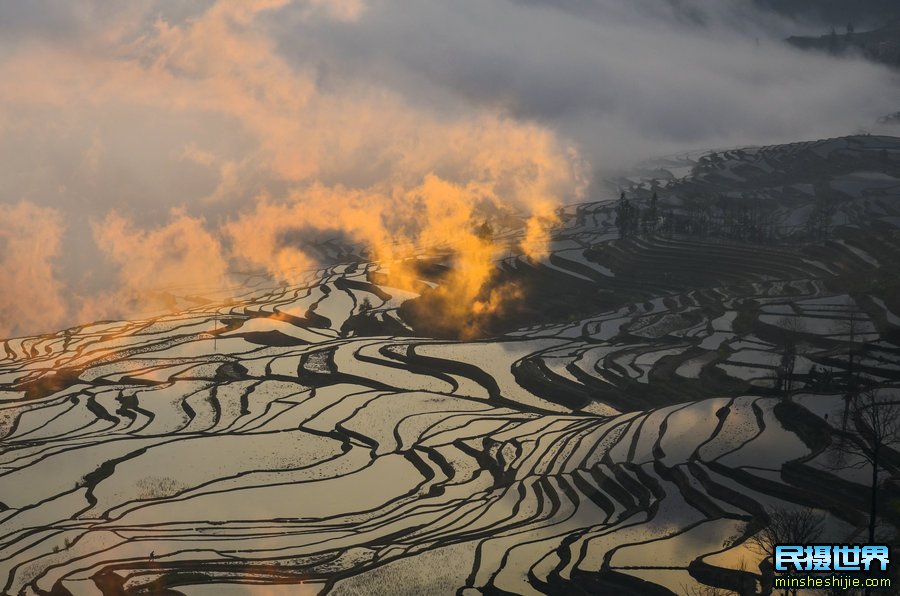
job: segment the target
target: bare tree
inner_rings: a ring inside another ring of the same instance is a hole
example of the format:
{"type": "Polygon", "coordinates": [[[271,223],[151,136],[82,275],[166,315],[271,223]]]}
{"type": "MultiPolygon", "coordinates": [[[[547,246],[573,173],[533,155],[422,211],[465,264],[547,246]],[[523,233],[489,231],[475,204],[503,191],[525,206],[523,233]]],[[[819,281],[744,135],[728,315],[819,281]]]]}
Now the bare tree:
{"type": "Polygon", "coordinates": [[[852,402],[856,399],[860,385],[860,371],[855,362],[855,356],[858,350],[857,341],[861,322],[856,311],[856,304],[849,295],[847,301],[850,308],[850,317],[843,322],[841,326],[846,336],[847,364],[845,377],[846,391],[844,398],[844,407],[842,423],[842,429],[846,430],[852,402]]]}
{"type": "Polygon", "coordinates": [[[759,553],[769,556],[773,553],[775,544],[804,544],[817,541],[821,537],[823,529],[824,515],[809,508],[790,509],[780,508],[774,508],[768,514],[769,522],[749,539],[750,546],[759,553]]]}
{"type": "MultiPolygon", "coordinates": [[[[769,522],[748,540],[749,546],[759,554],[763,556],[763,561],[760,565],[760,570],[769,569],[763,574],[768,576],[768,581],[763,583],[771,587],[774,565],[770,560],[773,555],[775,546],[781,544],[807,544],[817,542],[823,533],[824,515],[808,508],[796,509],[775,508],[768,513],[769,522]]],[[[785,595],[791,594],[796,595],[797,589],[785,589],[785,595]]]]}
{"type": "Polygon", "coordinates": [[[790,341],[782,347],[782,352],[779,365],[776,372],[779,388],[782,392],[783,396],[786,397],[790,395],[793,387],[793,377],[796,361],[796,344],[792,341],[790,341]]]}
{"type": "Polygon", "coordinates": [[[900,448],[900,400],[896,399],[890,400],[885,397],[885,391],[877,388],[871,388],[857,394],[853,400],[850,419],[854,422],[856,432],[851,433],[834,442],[832,447],[835,451],[834,467],[841,469],[858,469],[867,467],[871,468],[869,525],[868,538],[870,543],[874,543],[877,523],[878,494],[879,490],[879,470],[884,467],[886,451],[900,448]]]}
{"type": "MultiPolygon", "coordinates": [[[[493,242],[494,234],[493,226],[491,225],[489,221],[485,220],[481,225],[476,227],[474,232],[477,237],[483,241],[489,243],[493,242]]],[[[559,211],[558,214],[559,217],[559,211]]]]}
{"type": "Polygon", "coordinates": [[[855,361],[855,357],[859,349],[857,338],[860,333],[863,321],[855,310],[855,303],[850,299],[853,308],[848,319],[844,321],[842,325],[847,337],[846,343],[847,349],[847,385],[851,392],[859,385],[859,379],[860,373],[858,365],[855,361]]]}
{"type": "Polygon", "coordinates": [[[776,388],[780,390],[785,398],[791,394],[793,387],[799,335],[806,331],[801,319],[795,316],[786,316],[779,319],[778,324],[780,331],[779,343],[781,347],[781,356],[776,372],[776,388]]]}
{"type": "Polygon", "coordinates": [[[860,313],[852,296],[847,296],[845,304],[848,309],[849,316],[841,322],[840,327],[843,335],[846,352],[846,369],[844,375],[844,382],[846,390],[844,397],[844,409],[841,429],[846,431],[852,403],[856,401],[860,392],[867,384],[863,376],[861,363],[866,346],[865,341],[860,341],[860,337],[867,329],[866,324],[867,320],[864,314],[860,313]]]}

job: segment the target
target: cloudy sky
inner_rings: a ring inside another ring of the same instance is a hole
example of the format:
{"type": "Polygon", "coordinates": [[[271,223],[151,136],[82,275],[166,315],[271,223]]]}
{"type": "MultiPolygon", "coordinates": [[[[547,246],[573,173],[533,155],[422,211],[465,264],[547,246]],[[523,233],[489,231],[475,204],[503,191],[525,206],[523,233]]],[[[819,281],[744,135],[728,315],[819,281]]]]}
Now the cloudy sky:
{"type": "Polygon", "coordinates": [[[790,34],[825,31],[826,24],[795,20],[758,9],[748,0],[143,0],[118,3],[91,0],[0,1],[0,337],[47,331],[78,322],[132,315],[147,307],[153,288],[224,283],[232,266],[250,266],[289,280],[289,272],[315,263],[288,239],[299,233],[339,234],[370,245],[385,258],[396,240],[468,246],[459,233],[488,212],[515,211],[543,222],[557,204],[591,198],[591,180],[645,158],[701,148],[807,140],[871,129],[878,117],[897,110],[898,78],[880,66],[795,51],[779,41],[790,34]]]}

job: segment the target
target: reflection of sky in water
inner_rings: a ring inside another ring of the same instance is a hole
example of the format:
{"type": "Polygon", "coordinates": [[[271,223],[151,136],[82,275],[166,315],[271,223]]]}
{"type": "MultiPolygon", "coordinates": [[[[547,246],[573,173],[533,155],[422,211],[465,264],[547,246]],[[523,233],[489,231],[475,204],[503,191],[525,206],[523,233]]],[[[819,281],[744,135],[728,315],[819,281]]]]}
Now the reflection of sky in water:
{"type": "MultiPolygon", "coordinates": [[[[611,567],[684,566],[723,547],[723,541],[737,533],[742,521],[710,518],[691,503],[694,490],[733,517],[747,512],[708,491],[685,464],[702,444],[698,464],[717,482],[770,509],[780,501],[712,472],[703,462],[715,461],[780,484],[780,465],[809,451],[796,435],[783,429],[771,410],[778,400],[763,397],[713,398],[618,415],[596,416],[573,413],[524,387],[514,367],[525,358],[549,357],[562,377],[578,382],[573,370],[605,372],[603,359],[629,353],[623,364],[652,390],[656,380],[648,376],[665,354],[677,358],[682,348],[634,345],[578,343],[580,338],[547,335],[515,341],[448,342],[407,338],[340,338],[331,330],[312,330],[271,318],[253,318],[214,341],[203,335],[217,324],[207,313],[156,326],[146,337],[108,337],[83,351],[107,359],[83,372],[80,384],[34,399],[13,436],[23,447],[1,463],[10,470],[0,501],[16,509],[43,502],[29,514],[35,527],[64,523],[79,511],[83,521],[33,548],[34,569],[61,556],[43,552],[78,538],[68,554],[86,556],[91,566],[129,558],[140,566],[152,550],[157,561],[214,560],[224,557],[285,559],[325,552],[348,552],[323,573],[365,571],[359,578],[343,580],[363,593],[396,580],[419,586],[431,578],[448,590],[463,584],[472,570],[476,545],[484,539],[474,583],[521,593],[524,570],[542,574],[598,571],[607,552],[616,548],[611,567]],[[664,496],[651,496],[648,508],[627,513],[614,484],[632,498],[659,485],[664,496]],[[464,372],[477,369],[495,381],[507,403],[494,403],[483,381],[464,372]],[[94,477],[93,505],[86,502],[84,478],[94,477]],[[413,360],[405,363],[408,346],[432,361],[413,360]],[[228,361],[241,363],[222,378],[216,371],[228,361]],[[762,409],[765,429],[761,436],[753,405],[762,409]],[[663,475],[681,472],[689,490],[663,475]],[[727,405],[729,413],[718,436],[719,411],[727,405]],[[376,559],[391,562],[376,570],[365,570],[376,559]],[[288,346],[265,345],[266,337],[277,337],[288,346]],[[99,475],[97,466],[109,460],[116,465],[99,475]],[[131,397],[126,416],[118,396],[131,397]],[[97,418],[98,407],[119,420],[97,418]],[[564,543],[571,557],[564,563],[559,550],[564,543]]],[[[316,593],[321,586],[209,585],[177,588],[190,596],[316,593]]],[[[717,566],[754,568],[758,558],[743,545],[708,559],[717,566]]],[[[622,570],[677,590],[688,581],[683,570],[622,570]]],[[[731,360],[772,361],[762,346],[746,346],[731,360]]],[[[816,396],[824,401],[809,406],[821,416],[839,404],[840,397],[816,396]]],[[[730,335],[731,315],[718,318],[709,337],[730,335]]],[[[338,311],[350,307],[349,295],[332,292],[338,311]]],[[[286,293],[282,302],[289,309],[299,299],[286,293]]],[[[830,521],[838,535],[849,529],[830,521]]],[[[54,573],[67,573],[64,563],[54,573]]]]}
{"type": "Polygon", "coordinates": [[[175,589],[187,596],[314,596],[321,591],[324,585],[315,583],[308,583],[304,584],[274,585],[230,584],[214,584],[187,586],[179,586],[175,589]]]}

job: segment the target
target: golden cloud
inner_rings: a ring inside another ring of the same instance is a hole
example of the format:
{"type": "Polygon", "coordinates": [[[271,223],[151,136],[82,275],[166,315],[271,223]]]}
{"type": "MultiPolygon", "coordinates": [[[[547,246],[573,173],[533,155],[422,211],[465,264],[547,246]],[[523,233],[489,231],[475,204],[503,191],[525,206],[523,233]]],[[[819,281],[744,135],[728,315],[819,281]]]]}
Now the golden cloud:
{"type": "Polygon", "coordinates": [[[64,227],[61,214],[56,210],[24,202],[12,205],[0,205],[0,278],[4,287],[0,293],[0,337],[14,336],[35,328],[51,328],[63,321],[66,314],[67,302],[63,285],[55,275],[54,262],[60,251],[64,227]]]}
{"type": "MultiPolygon", "coordinates": [[[[393,92],[375,85],[349,82],[330,92],[319,89],[314,72],[287,63],[256,20],[261,13],[285,7],[287,0],[220,0],[200,15],[176,25],[158,19],[150,29],[126,25],[104,36],[90,49],[44,46],[27,48],[0,64],[0,79],[21,81],[18,86],[0,85],[0,101],[9,106],[19,103],[98,117],[106,110],[124,105],[159,117],[192,114],[213,126],[233,127],[246,140],[241,158],[225,157],[223,151],[191,142],[170,153],[219,175],[218,189],[205,198],[237,205],[236,213],[224,219],[219,230],[211,231],[202,218],[192,215],[211,203],[203,197],[184,197],[185,208],[171,213],[168,224],[149,230],[113,212],[93,224],[97,245],[120,270],[121,288],[112,294],[90,297],[80,311],[82,316],[124,316],[153,298],[152,289],[189,282],[224,283],[229,261],[265,268],[278,279],[293,281],[296,271],[314,266],[314,259],[288,239],[295,230],[332,230],[369,247],[378,260],[398,260],[412,246],[440,247],[454,258],[454,273],[444,281],[448,308],[464,311],[492,309],[517,293],[509,289],[481,296],[502,246],[475,233],[476,226],[499,216],[521,215],[525,218],[522,251],[536,258],[546,250],[548,227],[553,223],[555,205],[579,191],[578,157],[571,147],[562,147],[548,129],[489,110],[449,118],[414,106],[393,92]],[[254,176],[267,178],[279,190],[257,196],[242,207],[242,180],[254,176]]],[[[352,22],[364,13],[364,4],[354,0],[334,2],[304,2],[306,11],[352,22]]],[[[414,276],[395,262],[392,275],[414,276]]],[[[98,150],[91,159],[104,158],[98,150]]]]}
{"type": "Polygon", "coordinates": [[[167,305],[169,292],[185,295],[225,286],[227,276],[227,264],[220,242],[205,228],[203,219],[189,216],[182,210],[173,210],[167,225],[149,229],[137,228],[134,223],[113,211],[104,220],[94,225],[93,233],[98,246],[119,268],[119,288],[110,293],[101,293],[84,299],[79,317],[89,321],[99,317],[121,317],[167,305]]]}

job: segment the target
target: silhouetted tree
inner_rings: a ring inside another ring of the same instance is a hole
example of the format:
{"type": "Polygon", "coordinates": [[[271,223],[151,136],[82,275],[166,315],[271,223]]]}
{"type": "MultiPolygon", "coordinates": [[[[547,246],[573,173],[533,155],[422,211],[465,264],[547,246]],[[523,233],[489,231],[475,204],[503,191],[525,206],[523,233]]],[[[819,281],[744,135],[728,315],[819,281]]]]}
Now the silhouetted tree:
{"type": "Polygon", "coordinates": [[[779,364],[776,370],[776,387],[786,399],[790,395],[793,389],[794,375],[797,353],[798,335],[806,331],[800,319],[792,316],[781,317],[778,323],[780,334],[779,343],[781,347],[781,354],[779,364]]]}
{"type": "Polygon", "coordinates": [[[624,237],[637,230],[638,222],[636,209],[625,196],[625,192],[622,191],[616,209],[616,217],[615,224],[619,231],[620,237],[624,237]]]}
{"type": "MultiPolygon", "coordinates": [[[[774,574],[774,563],[771,559],[774,553],[774,546],[781,544],[808,544],[818,542],[823,532],[824,516],[809,508],[795,509],[775,508],[768,513],[768,522],[755,534],[748,541],[749,546],[763,557],[763,562],[759,565],[765,579],[763,587],[771,590],[774,574]]],[[[797,589],[786,589],[785,594],[797,594],[797,589]]]]}
{"type": "Polygon", "coordinates": [[[836,211],[833,192],[827,184],[821,183],[815,185],[814,189],[815,197],[815,203],[807,219],[807,236],[812,240],[826,240],[830,234],[834,215],[836,211]]]}
{"type": "Polygon", "coordinates": [[[475,235],[481,239],[487,242],[492,242],[494,234],[493,228],[488,221],[484,221],[481,225],[476,227],[475,231],[475,235]]]}
{"type": "Polygon", "coordinates": [[[861,382],[861,370],[857,361],[857,356],[861,350],[857,340],[860,332],[862,321],[856,310],[856,302],[848,296],[846,303],[850,311],[849,316],[842,324],[846,337],[847,364],[844,376],[844,381],[846,392],[844,397],[845,403],[843,417],[842,428],[846,428],[847,421],[852,401],[854,400],[860,388],[861,382]]]}
{"type": "Polygon", "coordinates": [[[778,381],[778,387],[784,397],[789,396],[792,390],[793,382],[793,377],[796,360],[796,344],[792,341],[788,341],[783,347],[778,368],[776,373],[778,381]]]}
{"type": "Polygon", "coordinates": [[[884,390],[874,387],[858,393],[853,401],[850,417],[854,424],[855,431],[832,444],[833,454],[833,467],[840,469],[857,469],[871,467],[868,539],[870,543],[874,543],[877,524],[879,481],[879,471],[885,465],[885,451],[900,449],[900,399],[888,400],[884,390]]]}
{"type": "Polygon", "coordinates": [[[831,30],[829,34],[828,43],[828,48],[829,52],[833,53],[837,53],[839,44],[838,37],[835,27],[832,26],[831,30]]]}

